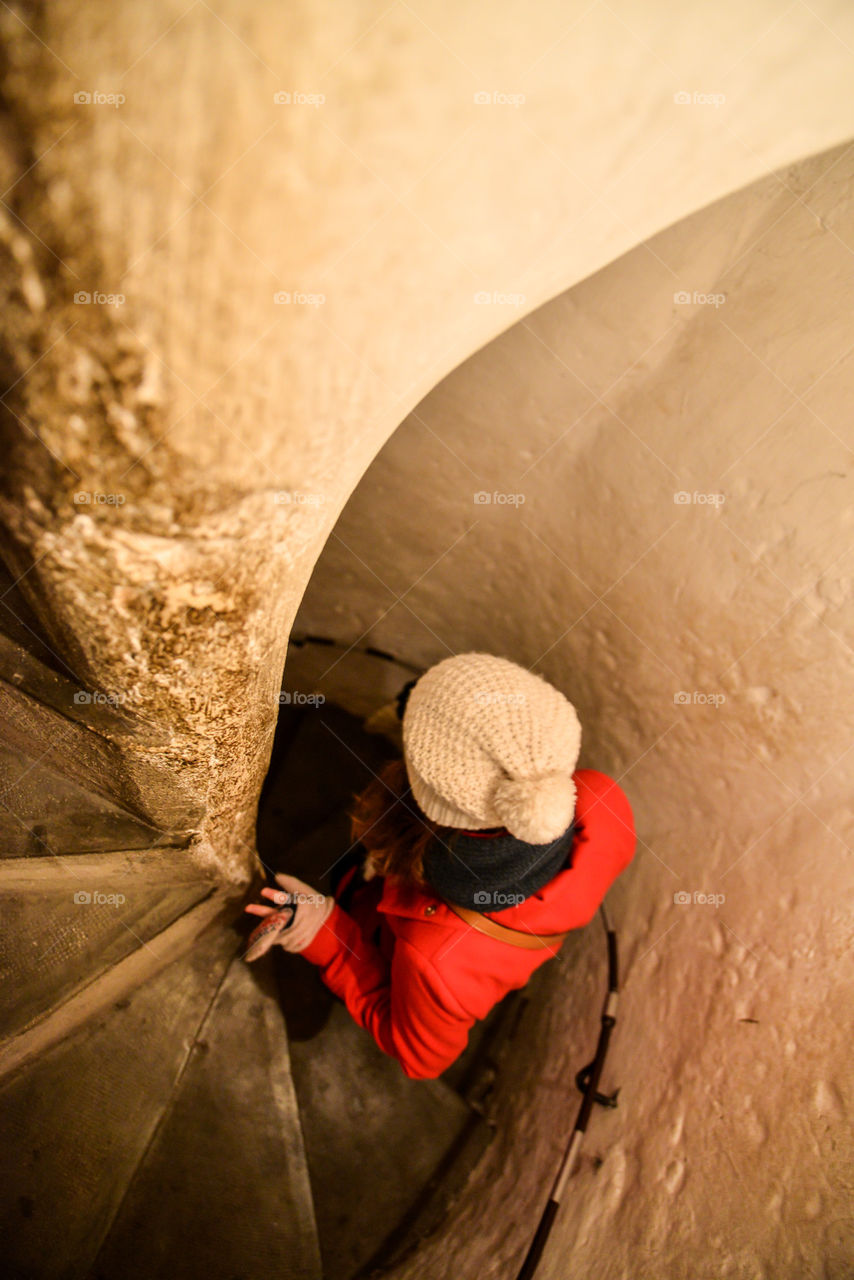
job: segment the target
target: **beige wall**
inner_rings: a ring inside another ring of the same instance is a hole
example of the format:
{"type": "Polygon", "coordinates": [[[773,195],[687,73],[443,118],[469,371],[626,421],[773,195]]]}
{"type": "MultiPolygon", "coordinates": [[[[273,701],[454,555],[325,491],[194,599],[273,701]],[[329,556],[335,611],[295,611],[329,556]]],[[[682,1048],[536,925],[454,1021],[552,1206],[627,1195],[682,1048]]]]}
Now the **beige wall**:
{"type": "MultiPolygon", "coordinates": [[[[546,675],[577,703],[584,731],[582,763],[619,777],[634,807],[640,836],[635,862],[609,899],[620,927],[626,994],[607,1076],[624,1087],[618,1112],[594,1114],[587,1149],[543,1273],[547,1277],[843,1277],[854,1256],[849,1214],[851,1067],[844,1024],[851,991],[852,810],[854,434],[850,414],[854,385],[850,300],[854,283],[854,148],[838,148],[739,192],[674,226],[522,320],[455,370],[408,417],[365,474],[323,551],[294,630],[381,649],[420,667],[469,648],[504,654],[546,675]],[[519,504],[475,503],[475,491],[523,496],[519,504]],[[693,893],[724,896],[718,905],[693,900],[693,893]]],[[[571,1080],[592,1051],[603,980],[601,929],[595,921],[545,981],[552,998],[532,1011],[504,1080],[498,1111],[506,1130],[441,1241],[401,1276],[506,1275],[531,1225],[577,1103],[571,1080]]]]}
{"type": "MultiPolygon", "coordinates": [[[[851,949],[843,879],[852,815],[846,771],[850,709],[850,401],[851,158],[836,149],[854,134],[854,12],[845,0],[589,4],[314,4],[61,1],[32,11],[35,33],[5,6],[7,127],[2,139],[3,350],[10,462],[2,510],[4,545],[59,652],[80,676],[172,734],[168,748],[126,750],[168,765],[209,808],[199,854],[237,881],[251,869],[255,802],[267,759],[288,635],[314,564],[361,475],[409,413],[335,530],[388,585],[380,586],[333,538],[302,607],[301,623],[350,642],[365,631],[402,660],[424,664],[453,649],[497,648],[557,679],[578,704],[586,730],[584,759],[621,777],[642,831],[637,864],[614,893],[626,960],[624,1011],[610,1071],[623,1088],[621,1110],[597,1119],[583,1166],[544,1274],[608,1277],[761,1277],[843,1276],[847,1212],[839,1134],[851,1087],[839,1008],[838,959],[851,949]],[[524,492],[522,508],[472,503],[477,489],[524,492]],[[726,894],[722,907],[673,904],[681,889],[726,894]],[[673,304],[681,290],[726,293],[723,306],[673,304]],[[723,506],[673,503],[680,490],[725,494],[723,506]],[[324,93],[323,106],[275,104],[276,92],[324,93]],[[79,290],[123,295],[121,308],[73,302],[79,290]],[[323,306],[274,303],[279,291],[324,294],[323,306]],[[677,691],[726,696],[722,706],[674,703],[677,691]],[[77,492],[120,494],[122,505],[75,504],[77,492]],[[123,93],[123,104],[75,103],[74,93],[123,93]],[[525,94],[525,104],[474,101],[481,94],[525,94]],[[493,297],[523,294],[517,310],[493,297]],[[276,502],[282,490],[312,501],[276,502]]],[[[601,977],[599,939],[583,933],[547,979],[564,993],[533,1016],[506,1088],[501,1142],[452,1224],[460,1259],[441,1241],[415,1267],[430,1278],[504,1275],[531,1230],[546,1167],[575,1108],[570,1076],[591,1050],[601,977]]]]}
{"type": "Polygon", "coordinates": [[[6,7],[8,129],[2,149],[7,294],[3,325],[13,463],[1,517],[25,588],[73,673],[172,733],[172,744],[157,755],[209,809],[199,854],[236,880],[251,866],[254,807],[267,759],[287,635],[311,569],[347,497],[381,444],[443,375],[514,322],[504,303],[476,303],[476,294],[522,294],[525,314],[664,227],[760,175],[841,142],[854,132],[850,71],[854,16],[844,0],[780,9],[775,2],[570,4],[280,4],[270,0],[189,5],[179,0],[143,5],[59,0],[22,21],[6,7]],[[77,492],[120,494],[122,507],[74,504],[77,492]],[[74,304],[74,294],[96,291],[125,298],[121,306],[74,304]],[[278,292],[325,295],[322,306],[274,303],[278,292]],[[323,105],[275,103],[276,93],[323,94],[323,105]],[[294,491],[312,502],[276,503],[280,491],[294,491]]]}

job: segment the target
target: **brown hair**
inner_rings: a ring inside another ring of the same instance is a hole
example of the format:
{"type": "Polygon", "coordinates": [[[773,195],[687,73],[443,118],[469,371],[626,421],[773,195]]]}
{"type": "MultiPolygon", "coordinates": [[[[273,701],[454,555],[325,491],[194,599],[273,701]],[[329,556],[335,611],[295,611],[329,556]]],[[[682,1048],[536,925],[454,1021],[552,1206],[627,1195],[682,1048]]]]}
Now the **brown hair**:
{"type": "Polygon", "coordinates": [[[412,796],[404,759],[396,758],[386,762],[368,786],[355,797],[348,812],[351,825],[351,840],[360,842],[371,854],[371,863],[377,874],[396,878],[424,888],[423,859],[428,846],[437,835],[444,843],[455,829],[437,824],[423,814],[412,796]]]}

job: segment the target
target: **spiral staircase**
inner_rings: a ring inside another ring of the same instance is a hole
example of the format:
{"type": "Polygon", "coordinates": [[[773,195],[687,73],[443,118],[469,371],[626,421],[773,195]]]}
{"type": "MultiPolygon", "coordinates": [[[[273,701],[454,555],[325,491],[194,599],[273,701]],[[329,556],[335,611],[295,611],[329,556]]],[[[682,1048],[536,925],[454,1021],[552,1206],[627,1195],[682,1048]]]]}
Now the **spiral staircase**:
{"type": "MultiPolygon", "coordinates": [[[[3,720],[0,891],[3,907],[0,1102],[4,1274],[19,1280],[132,1280],[160,1276],[231,1280],[260,1273],[302,1280],[381,1274],[430,1232],[492,1134],[485,1105],[511,1003],[499,1006],[461,1060],[439,1081],[410,1081],[356,1024],[302,959],[277,950],[251,967],[243,959],[250,920],[241,913],[249,895],[204,876],[191,851],[203,810],[172,783],[160,787],[157,813],[140,804],[122,773],[120,743],[157,736],[76,683],[39,632],[9,574],[1,586],[0,693],[3,720]]],[[[356,718],[329,706],[323,716],[285,707],[260,808],[259,849],[268,869],[284,867],[319,881],[347,840],[346,798],[389,748],[363,734],[356,718]]]]}

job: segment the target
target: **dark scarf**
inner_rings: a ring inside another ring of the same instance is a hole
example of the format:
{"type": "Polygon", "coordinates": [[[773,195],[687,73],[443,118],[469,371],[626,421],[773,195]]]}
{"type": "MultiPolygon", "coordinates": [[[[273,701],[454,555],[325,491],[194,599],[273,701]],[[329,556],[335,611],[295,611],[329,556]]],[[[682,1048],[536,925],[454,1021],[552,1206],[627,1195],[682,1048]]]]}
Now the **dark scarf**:
{"type": "Polygon", "coordinates": [[[504,910],[526,899],[551,880],[564,866],[571,867],[571,851],[576,831],[574,820],[563,834],[548,844],[534,845],[519,840],[500,827],[475,834],[454,831],[442,842],[437,836],[428,846],[424,856],[424,876],[438,895],[458,905],[484,913],[504,910]]]}

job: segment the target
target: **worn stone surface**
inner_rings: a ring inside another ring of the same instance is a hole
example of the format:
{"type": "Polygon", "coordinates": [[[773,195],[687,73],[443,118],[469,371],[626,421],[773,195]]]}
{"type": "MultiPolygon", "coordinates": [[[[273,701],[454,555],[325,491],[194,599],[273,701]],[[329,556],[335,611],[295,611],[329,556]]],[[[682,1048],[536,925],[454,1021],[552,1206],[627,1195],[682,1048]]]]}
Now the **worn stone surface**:
{"type": "MultiPolygon", "coordinates": [[[[470,648],[501,652],[547,675],[577,703],[583,728],[582,763],[618,777],[633,806],[640,835],[636,859],[608,899],[621,939],[624,992],[604,1087],[622,1086],[618,1111],[596,1113],[542,1267],[543,1280],[573,1275],[607,1280],[844,1279],[854,1266],[850,1126],[854,1080],[844,1021],[852,984],[851,753],[854,515],[850,299],[854,282],[854,150],[841,147],[739,193],[668,230],[527,318],[456,370],[408,418],[364,476],[318,564],[295,625],[300,631],[388,651],[417,667],[470,648]],[[478,492],[523,496],[520,503],[474,501],[478,492]]],[[[604,940],[596,920],[565,947],[528,1012],[501,1083],[499,1138],[441,1234],[394,1277],[513,1276],[533,1231],[578,1104],[573,1075],[593,1052],[604,983],[604,940]]],[[[367,698],[364,679],[354,672],[353,702],[367,698]]],[[[335,672],[340,697],[348,693],[343,660],[335,672]]]]}
{"type": "Polygon", "coordinates": [[[159,1127],[130,1185],[90,1272],[94,1280],[109,1280],[118,1274],[133,1280],[168,1274],[179,1280],[229,1280],[250,1275],[263,1264],[284,1280],[323,1280],[301,1123],[291,1074],[287,1042],[269,963],[251,967],[244,962],[241,948],[229,967],[194,1038],[187,1061],[159,1127]]]}
{"type": "MultiPolygon", "coordinates": [[[[556,679],[577,702],[585,729],[584,759],[619,776],[634,803],[642,839],[637,865],[614,894],[626,960],[624,1008],[609,1068],[625,1105],[596,1121],[543,1271],[610,1278],[843,1278],[850,1267],[850,1174],[839,1134],[850,1112],[849,1055],[837,1022],[852,925],[842,906],[853,813],[844,768],[850,703],[850,396],[851,159],[842,146],[854,133],[854,14],[845,0],[740,3],[463,6],[361,3],[335,8],[162,0],[147,6],[60,2],[1,9],[9,49],[0,150],[5,479],[2,550],[65,673],[173,734],[168,746],[126,744],[126,765],[163,764],[208,810],[196,856],[236,881],[252,866],[254,810],[269,751],[288,634],[323,542],[378,449],[410,414],[335,531],[299,621],[346,646],[365,637],[414,668],[464,647],[498,649],[556,679]],[[476,492],[525,494],[525,504],[473,503],[476,492]],[[724,894],[725,904],[674,902],[674,892],[724,894]],[[325,103],[276,103],[273,96],[323,92],[325,103]],[[74,94],[124,93],[122,104],[74,101],[74,94]]],[[[601,945],[596,927],[578,937],[550,976],[555,993],[528,1025],[506,1090],[506,1126],[445,1231],[403,1275],[503,1277],[521,1256],[576,1103],[570,1079],[592,1048],[601,986],[601,945]]]]}
{"type": "Polygon", "coordinates": [[[163,969],[155,978],[91,1018],[77,1032],[41,1056],[32,1069],[5,1084],[0,1095],[3,1158],[0,1169],[5,1267],[11,1275],[74,1278],[90,1277],[92,1264],[127,1191],[127,1186],[158,1127],[217,988],[235,950],[235,937],[217,926],[201,936],[194,949],[163,969]]]}
{"type": "Polygon", "coordinates": [[[240,881],[251,867],[255,802],[267,761],[288,632],[312,567],[344,502],[382,442],[441,376],[513,321],[661,228],[764,172],[842,141],[854,128],[850,79],[851,11],[839,0],[779,13],[775,4],[705,3],[674,14],[664,0],[626,6],[489,6],[353,4],[327,13],[306,2],[284,13],[274,0],[190,5],[168,0],[146,6],[61,2],[4,8],[1,25],[8,45],[2,154],[5,416],[10,462],[2,514],[5,549],[54,649],[73,674],[174,735],[168,748],[127,747],[128,765],[156,755],[208,809],[196,856],[240,881]]]}
{"type": "Polygon", "coordinates": [[[135,895],[126,875],[119,890],[108,890],[97,875],[67,873],[65,887],[37,885],[34,891],[0,888],[0,901],[4,922],[4,935],[0,947],[0,1036],[11,1036],[54,1007],[130,952],[150,942],[162,929],[208,894],[210,888],[203,880],[177,885],[159,884],[155,893],[143,882],[135,895]]]}

